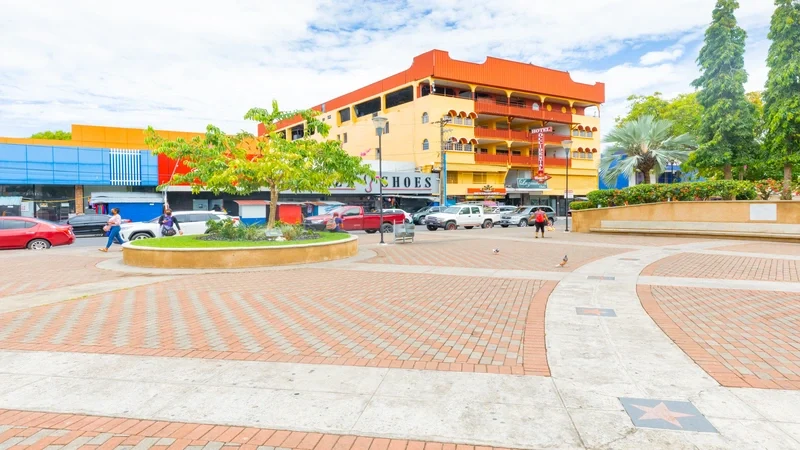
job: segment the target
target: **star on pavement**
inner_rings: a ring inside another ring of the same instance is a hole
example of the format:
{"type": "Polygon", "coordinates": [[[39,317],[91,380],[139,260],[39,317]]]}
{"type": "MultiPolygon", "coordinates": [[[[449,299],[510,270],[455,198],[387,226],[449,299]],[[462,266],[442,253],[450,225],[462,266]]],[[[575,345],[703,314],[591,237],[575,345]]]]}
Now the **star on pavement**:
{"type": "Polygon", "coordinates": [[[672,411],[662,402],[653,407],[642,406],[638,405],[631,405],[645,412],[642,416],[636,420],[663,420],[673,425],[683,428],[677,419],[683,417],[694,417],[694,415],[672,411]]]}

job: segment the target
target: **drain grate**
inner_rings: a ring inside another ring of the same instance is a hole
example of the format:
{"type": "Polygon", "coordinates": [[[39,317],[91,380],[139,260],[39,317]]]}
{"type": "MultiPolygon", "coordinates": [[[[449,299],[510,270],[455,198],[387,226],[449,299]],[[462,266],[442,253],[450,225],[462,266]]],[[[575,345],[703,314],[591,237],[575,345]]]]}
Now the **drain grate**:
{"type": "Polygon", "coordinates": [[[601,276],[591,275],[587,277],[587,279],[596,280],[615,280],[615,277],[613,276],[601,276]]]}
{"type": "Polygon", "coordinates": [[[617,317],[614,309],[606,308],[584,307],[576,307],[576,315],[584,315],[602,317],[617,317]]]}
{"type": "Polygon", "coordinates": [[[638,261],[641,259],[637,258],[621,258],[618,260],[625,261],[638,261]]]}

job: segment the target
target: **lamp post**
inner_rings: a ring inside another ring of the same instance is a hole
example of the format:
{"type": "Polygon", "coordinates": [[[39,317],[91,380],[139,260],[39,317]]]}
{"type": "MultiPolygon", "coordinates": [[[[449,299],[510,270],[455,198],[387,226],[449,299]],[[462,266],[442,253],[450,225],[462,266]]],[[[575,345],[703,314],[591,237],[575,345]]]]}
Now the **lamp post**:
{"type": "Polygon", "coordinates": [[[378,151],[379,165],[379,213],[380,217],[379,222],[380,240],[380,244],[384,246],[383,213],[383,188],[382,165],[382,136],[388,119],[384,117],[374,116],[372,121],[379,139],[378,151]]]}
{"type": "Polygon", "coordinates": [[[561,142],[566,152],[566,166],[565,195],[565,232],[570,232],[569,227],[569,217],[568,213],[569,209],[569,170],[571,155],[571,148],[573,141],[571,140],[565,140],[561,142]]]}

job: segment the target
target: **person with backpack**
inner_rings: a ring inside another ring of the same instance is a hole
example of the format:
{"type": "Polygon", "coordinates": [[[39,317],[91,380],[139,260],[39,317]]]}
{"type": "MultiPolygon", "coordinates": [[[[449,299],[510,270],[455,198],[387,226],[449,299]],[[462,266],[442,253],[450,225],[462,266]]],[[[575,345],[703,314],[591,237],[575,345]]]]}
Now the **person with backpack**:
{"type": "Polygon", "coordinates": [[[544,238],[545,228],[548,222],[547,216],[543,208],[539,208],[534,214],[535,234],[535,238],[539,238],[538,233],[541,232],[541,237],[544,238]]]}
{"type": "Polygon", "coordinates": [[[335,212],[330,220],[326,223],[326,229],[331,232],[342,232],[342,225],[343,221],[338,212],[335,212]]]}
{"type": "Polygon", "coordinates": [[[161,235],[165,237],[172,236],[177,234],[184,235],[181,229],[177,218],[172,215],[172,211],[169,209],[167,209],[162,216],[159,217],[158,223],[161,227],[161,235]]]}

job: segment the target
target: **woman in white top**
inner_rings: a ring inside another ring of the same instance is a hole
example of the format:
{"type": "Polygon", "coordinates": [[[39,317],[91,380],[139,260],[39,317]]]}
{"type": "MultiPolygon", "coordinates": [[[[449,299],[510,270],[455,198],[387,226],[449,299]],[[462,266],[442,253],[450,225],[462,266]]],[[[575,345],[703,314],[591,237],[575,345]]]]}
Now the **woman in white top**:
{"type": "Polygon", "coordinates": [[[109,219],[105,228],[108,228],[108,238],[107,245],[103,248],[98,249],[103,252],[107,252],[108,250],[115,241],[120,244],[120,245],[124,243],[120,235],[121,225],[122,220],[120,214],[119,208],[113,208],[111,211],[112,217],[109,219]]]}

